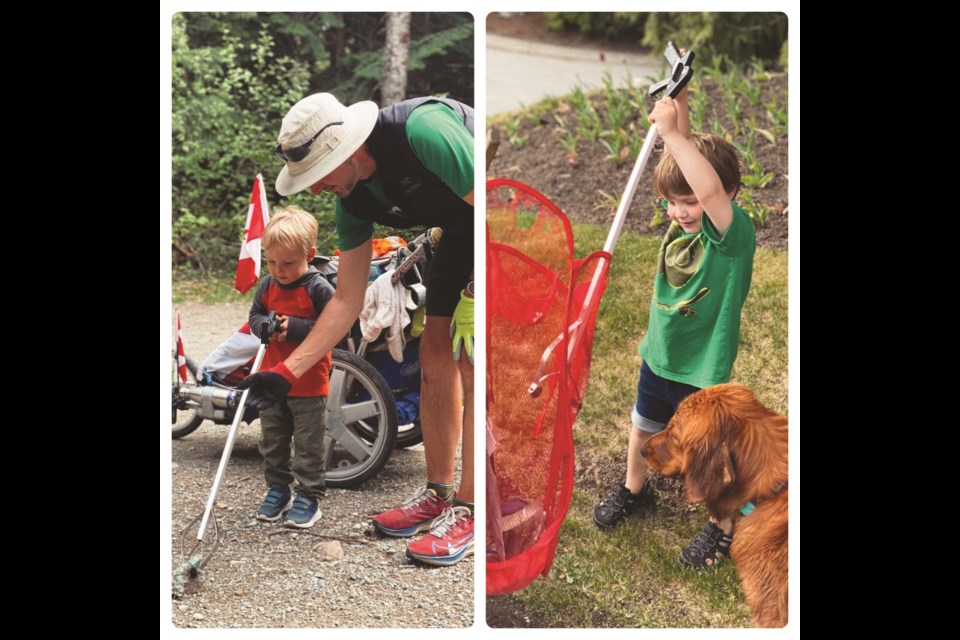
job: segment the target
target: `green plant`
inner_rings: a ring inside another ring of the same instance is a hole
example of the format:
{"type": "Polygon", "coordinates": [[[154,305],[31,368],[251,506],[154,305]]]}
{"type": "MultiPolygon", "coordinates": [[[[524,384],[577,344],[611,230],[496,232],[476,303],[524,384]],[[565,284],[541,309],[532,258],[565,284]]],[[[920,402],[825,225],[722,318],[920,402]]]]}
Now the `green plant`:
{"type": "Polygon", "coordinates": [[[756,226],[761,226],[765,224],[772,210],[769,206],[756,200],[752,189],[746,188],[742,188],[738,195],[742,207],[747,213],[756,226]]]}
{"type": "Polygon", "coordinates": [[[589,104],[589,100],[585,93],[580,85],[576,85],[567,99],[567,103],[571,108],[572,111],[576,112],[585,109],[589,104]]]}
{"type": "Polygon", "coordinates": [[[741,93],[745,97],[754,105],[759,105],[762,99],[763,85],[758,76],[754,75],[743,82],[740,88],[741,93]]]}
{"type": "Polygon", "coordinates": [[[588,100],[583,108],[573,113],[578,123],[576,130],[578,135],[592,141],[596,141],[599,137],[602,130],[602,123],[598,113],[592,102],[588,100]]]}
{"type": "Polygon", "coordinates": [[[504,124],[504,128],[508,141],[518,150],[524,147],[529,136],[527,135],[520,135],[520,130],[526,118],[524,115],[516,115],[507,119],[504,124]]]}
{"type": "Polygon", "coordinates": [[[735,135],[741,133],[740,117],[742,106],[742,101],[738,94],[730,92],[724,95],[724,106],[728,121],[735,135]]]}
{"type": "Polygon", "coordinates": [[[652,206],[653,212],[650,224],[653,227],[658,227],[664,224],[665,221],[663,208],[659,204],[655,204],[652,206]]]}
{"type": "Polygon", "coordinates": [[[762,167],[757,167],[749,174],[743,175],[741,179],[743,185],[750,187],[762,188],[767,186],[772,181],[774,174],[770,172],[766,172],[762,170],[762,167]]]}
{"type": "Polygon", "coordinates": [[[712,109],[712,116],[709,120],[710,132],[726,139],[733,137],[729,135],[724,127],[723,122],[716,108],[712,109]]]}
{"type": "Polygon", "coordinates": [[[618,132],[602,132],[600,140],[601,144],[605,147],[608,152],[607,159],[613,162],[618,169],[629,155],[629,145],[627,145],[622,130],[618,132]]]}
{"type": "Polygon", "coordinates": [[[600,195],[600,199],[593,209],[595,211],[606,209],[611,212],[616,212],[620,205],[620,196],[614,196],[598,188],[596,192],[600,195]]]}
{"type": "Polygon", "coordinates": [[[788,130],[788,111],[785,105],[778,104],[776,100],[772,100],[764,104],[768,118],[773,125],[777,133],[787,136],[788,130]]]}
{"type": "Polygon", "coordinates": [[[703,131],[706,117],[706,111],[708,103],[708,97],[705,91],[697,91],[691,90],[688,94],[688,98],[691,126],[693,131],[703,131]]]}
{"type": "Polygon", "coordinates": [[[756,125],[756,120],[751,120],[744,136],[744,144],[732,139],[731,144],[736,148],[744,164],[750,173],[742,176],[741,180],[744,185],[750,187],[763,188],[773,179],[774,175],[765,169],[755,154],[756,134],[760,130],[756,125]]]}
{"type": "Polygon", "coordinates": [[[767,70],[764,61],[758,58],[753,58],[750,63],[749,67],[751,71],[751,77],[760,82],[764,82],[770,79],[771,75],[767,70]]]}
{"type": "Polygon", "coordinates": [[[562,146],[568,153],[575,154],[577,146],[578,139],[575,133],[571,131],[564,131],[563,135],[560,136],[560,141],[562,146]]]}

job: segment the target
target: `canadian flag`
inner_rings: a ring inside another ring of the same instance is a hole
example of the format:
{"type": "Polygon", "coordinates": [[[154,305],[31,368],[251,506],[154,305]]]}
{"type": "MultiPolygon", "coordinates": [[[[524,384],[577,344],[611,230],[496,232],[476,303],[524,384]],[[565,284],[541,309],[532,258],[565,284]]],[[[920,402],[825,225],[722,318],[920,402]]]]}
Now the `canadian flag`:
{"type": "Polygon", "coordinates": [[[244,294],[255,284],[260,275],[261,256],[260,241],[265,227],[269,221],[269,213],[262,176],[257,174],[251,196],[245,228],[244,237],[239,256],[235,280],[235,288],[239,293],[244,294]]]}
{"type": "Polygon", "coordinates": [[[185,352],[183,344],[181,324],[179,312],[177,312],[177,366],[180,378],[185,384],[187,381],[187,369],[185,356],[185,352]]]}

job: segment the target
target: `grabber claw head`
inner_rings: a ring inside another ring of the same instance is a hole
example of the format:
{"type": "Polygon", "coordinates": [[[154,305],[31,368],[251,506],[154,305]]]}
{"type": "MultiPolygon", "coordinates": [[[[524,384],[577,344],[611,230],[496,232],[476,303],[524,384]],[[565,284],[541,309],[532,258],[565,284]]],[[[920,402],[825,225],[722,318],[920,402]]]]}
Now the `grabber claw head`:
{"type": "Polygon", "coordinates": [[[695,57],[694,51],[687,51],[682,56],[672,41],[668,43],[664,54],[671,68],[671,72],[669,77],[650,86],[648,93],[651,97],[665,90],[667,97],[675,98],[691,79],[693,74],[692,63],[695,57]]]}

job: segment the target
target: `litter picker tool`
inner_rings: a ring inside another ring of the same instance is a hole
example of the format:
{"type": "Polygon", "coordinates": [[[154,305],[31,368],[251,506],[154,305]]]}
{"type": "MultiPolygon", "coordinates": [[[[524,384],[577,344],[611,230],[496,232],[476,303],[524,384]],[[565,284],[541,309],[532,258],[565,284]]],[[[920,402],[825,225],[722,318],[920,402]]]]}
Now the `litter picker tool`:
{"type": "MultiPolygon", "coordinates": [[[[181,551],[182,563],[175,571],[173,577],[173,591],[175,597],[181,597],[187,581],[198,577],[200,571],[208,562],[218,547],[220,535],[218,523],[214,511],[218,491],[228,464],[243,415],[250,389],[244,389],[238,399],[236,390],[230,390],[216,400],[231,406],[236,405],[235,415],[228,434],[222,455],[204,511],[190,522],[181,532],[181,551]],[[195,526],[197,528],[196,541],[188,553],[184,553],[185,541],[195,526]],[[205,537],[212,520],[213,541],[204,549],[205,537]]],[[[275,318],[275,312],[271,311],[268,316],[268,321],[250,372],[251,375],[259,371],[270,337],[280,329],[275,318]]]]}
{"type": "MultiPolygon", "coordinates": [[[[657,124],[651,124],[620,201],[614,220],[603,248],[604,252],[611,254],[620,235],[641,176],[652,153],[658,134],[657,124]]],[[[648,95],[653,96],[664,91],[667,97],[675,98],[686,85],[692,77],[693,71],[691,64],[695,56],[694,52],[688,50],[682,57],[672,41],[666,47],[665,56],[671,67],[671,72],[669,77],[650,86],[648,95]]],[[[547,361],[560,343],[561,335],[557,337],[544,352],[533,379],[528,389],[528,393],[535,398],[541,393],[547,361]]],[[[587,309],[593,300],[601,272],[605,272],[608,267],[608,258],[601,258],[601,263],[595,274],[583,303],[583,309],[587,309]]],[[[581,337],[582,318],[578,318],[569,326],[568,359],[581,337]]]]}

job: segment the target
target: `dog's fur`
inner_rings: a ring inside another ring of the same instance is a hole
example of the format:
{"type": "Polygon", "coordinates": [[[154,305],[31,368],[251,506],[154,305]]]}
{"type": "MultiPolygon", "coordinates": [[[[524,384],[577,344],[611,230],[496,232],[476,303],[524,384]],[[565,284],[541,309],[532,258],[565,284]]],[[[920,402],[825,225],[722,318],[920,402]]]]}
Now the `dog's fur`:
{"type": "Polygon", "coordinates": [[[743,589],[757,627],[783,627],[788,621],[788,420],[762,405],[751,391],[742,385],[723,384],[694,393],[682,402],[665,430],[649,439],[642,453],[652,468],[666,476],[682,474],[688,500],[692,503],[703,503],[711,516],[717,520],[732,518],[734,522],[731,556],[739,572],[743,589]],[[739,508],[752,501],[757,507],[749,516],[741,516],[739,508]]]}

